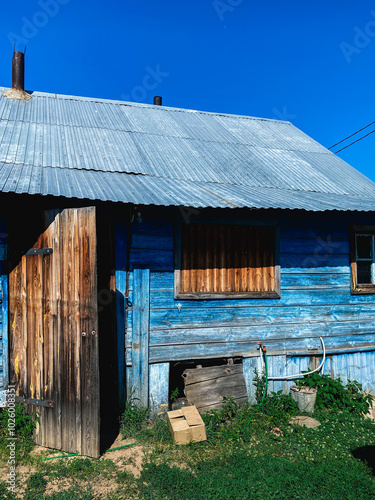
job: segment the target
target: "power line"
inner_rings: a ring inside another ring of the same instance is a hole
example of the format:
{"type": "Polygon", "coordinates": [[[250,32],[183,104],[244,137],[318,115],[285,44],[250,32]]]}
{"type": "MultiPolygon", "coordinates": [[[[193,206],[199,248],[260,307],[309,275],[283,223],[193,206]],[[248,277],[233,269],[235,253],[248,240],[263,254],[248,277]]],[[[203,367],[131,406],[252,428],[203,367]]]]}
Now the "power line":
{"type": "MultiPolygon", "coordinates": [[[[341,151],[360,141],[370,135],[375,132],[375,130],[372,131],[360,138],[346,146],[335,152],[333,153],[336,154],[341,151]]],[[[355,135],[354,133],[353,135],[355,135]]],[[[341,142],[343,142],[342,140],[341,142]]]]}
{"type": "MultiPolygon", "coordinates": [[[[364,130],[375,123],[375,121],[374,121],[369,124],[355,132],[344,139],[342,140],[327,149],[331,149],[340,144],[348,139],[352,137],[358,133],[364,130]]],[[[366,137],[365,135],[364,137],[366,137]]],[[[355,142],[357,142],[356,140],[355,142]]]]}

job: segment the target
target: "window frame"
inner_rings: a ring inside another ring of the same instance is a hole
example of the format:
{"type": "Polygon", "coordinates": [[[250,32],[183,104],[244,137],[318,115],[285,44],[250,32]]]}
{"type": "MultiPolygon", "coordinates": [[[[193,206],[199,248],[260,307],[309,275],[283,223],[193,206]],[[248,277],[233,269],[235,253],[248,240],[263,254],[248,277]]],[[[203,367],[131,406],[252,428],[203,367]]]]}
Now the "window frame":
{"type": "Polygon", "coordinates": [[[242,299],[279,299],[281,294],[280,291],[280,229],[279,222],[274,220],[256,221],[224,219],[201,220],[194,217],[188,222],[179,221],[175,226],[175,260],[174,283],[174,299],[191,300],[242,299]],[[275,260],[274,268],[275,274],[275,283],[274,290],[270,291],[249,291],[245,292],[241,291],[222,292],[181,292],[181,262],[182,254],[181,250],[182,230],[182,226],[195,223],[204,224],[218,224],[256,226],[273,226],[275,232],[274,236],[275,246],[274,250],[275,260]]]}
{"type": "Polygon", "coordinates": [[[375,226],[371,225],[365,225],[361,226],[357,225],[351,228],[350,236],[351,258],[350,266],[351,268],[351,294],[375,294],[375,226]],[[371,261],[371,271],[373,283],[369,284],[362,284],[357,282],[357,263],[362,261],[371,261]],[[357,236],[372,236],[371,244],[372,258],[358,258],[357,253],[357,236]]]}

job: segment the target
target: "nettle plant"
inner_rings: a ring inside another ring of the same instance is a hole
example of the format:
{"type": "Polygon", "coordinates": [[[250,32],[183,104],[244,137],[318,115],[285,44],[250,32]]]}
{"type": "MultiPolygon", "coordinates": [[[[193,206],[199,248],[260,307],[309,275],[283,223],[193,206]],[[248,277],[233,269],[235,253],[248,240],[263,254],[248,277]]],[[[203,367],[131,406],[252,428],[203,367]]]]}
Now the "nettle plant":
{"type": "Polygon", "coordinates": [[[310,388],[317,388],[317,397],[315,405],[315,409],[326,409],[343,411],[347,411],[351,413],[360,414],[367,413],[372,403],[372,399],[371,395],[366,395],[362,392],[362,385],[356,381],[349,381],[345,386],[340,378],[335,379],[327,375],[321,375],[316,372],[308,375],[305,375],[303,379],[298,380],[297,385],[299,387],[306,386],[310,388]]]}

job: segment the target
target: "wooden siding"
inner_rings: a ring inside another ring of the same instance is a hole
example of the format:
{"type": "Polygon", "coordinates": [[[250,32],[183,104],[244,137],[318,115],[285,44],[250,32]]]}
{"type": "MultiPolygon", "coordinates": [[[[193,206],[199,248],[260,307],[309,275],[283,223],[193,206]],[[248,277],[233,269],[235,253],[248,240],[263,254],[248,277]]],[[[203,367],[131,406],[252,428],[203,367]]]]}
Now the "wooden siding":
{"type": "MultiPolygon", "coordinates": [[[[325,336],[328,349],[374,345],[372,335],[375,331],[375,296],[366,295],[353,296],[350,292],[349,226],[342,217],[340,225],[336,220],[330,225],[328,219],[322,224],[322,217],[310,217],[310,225],[299,223],[290,218],[281,222],[280,256],[281,274],[281,298],[277,299],[184,300],[174,298],[173,224],[166,222],[145,222],[132,225],[131,271],[134,265],[150,269],[150,363],[156,363],[177,360],[254,354],[256,340],[266,340],[270,351],[299,352],[320,348],[319,335],[325,336]]],[[[130,308],[128,317],[126,347],[131,349],[132,311],[130,308]]],[[[132,302],[133,278],[130,271],[129,282],[129,297],[132,302]]],[[[131,356],[127,355],[127,363],[131,365],[131,356]]]]}
{"type": "Polygon", "coordinates": [[[0,391],[7,387],[9,381],[8,358],[8,288],[7,265],[7,259],[6,230],[5,221],[0,218],[0,391]]]}
{"type": "MultiPolygon", "coordinates": [[[[306,369],[321,349],[320,336],[324,338],[328,354],[326,369],[333,363],[331,373],[339,374],[345,369],[355,374],[354,361],[362,356],[368,362],[356,376],[366,389],[375,392],[375,382],[367,370],[375,358],[375,295],[352,295],[351,287],[349,228],[355,223],[370,224],[371,215],[287,214],[278,219],[280,230],[280,298],[187,300],[175,297],[174,258],[175,222],[166,220],[149,220],[145,214],[143,223],[133,222],[129,254],[128,293],[131,306],[127,308],[125,325],[126,371],[128,389],[134,381],[133,369],[139,370],[139,359],[136,367],[132,366],[134,358],[132,350],[133,330],[136,324],[134,299],[138,300],[134,292],[134,269],[146,269],[150,271],[149,294],[149,347],[147,354],[150,366],[148,375],[149,399],[154,407],[164,403],[169,374],[169,362],[242,356],[247,375],[248,393],[252,395],[253,370],[257,362],[257,341],[262,340],[267,346],[273,376],[299,372],[306,369]],[[349,368],[342,368],[347,360],[349,368]],[[155,376],[164,379],[157,382],[155,376]]],[[[286,390],[293,382],[271,381],[270,390],[286,390]]]]}

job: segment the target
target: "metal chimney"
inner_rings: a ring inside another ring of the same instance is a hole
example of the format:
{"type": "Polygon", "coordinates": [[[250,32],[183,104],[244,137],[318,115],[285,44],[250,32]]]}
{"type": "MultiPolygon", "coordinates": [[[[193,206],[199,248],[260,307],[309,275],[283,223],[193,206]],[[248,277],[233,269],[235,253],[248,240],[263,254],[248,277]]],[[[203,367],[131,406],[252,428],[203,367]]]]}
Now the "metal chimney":
{"type": "Polygon", "coordinates": [[[12,62],[12,89],[24,91],[24,80],[25,66],[24,53],[18,51],[14,51],[12,62]]]}
{"type": "Polygon", "coordinates": [[[154,96],[154,105],[162,106],[162,97],[160,96],[154,96]]]}

